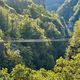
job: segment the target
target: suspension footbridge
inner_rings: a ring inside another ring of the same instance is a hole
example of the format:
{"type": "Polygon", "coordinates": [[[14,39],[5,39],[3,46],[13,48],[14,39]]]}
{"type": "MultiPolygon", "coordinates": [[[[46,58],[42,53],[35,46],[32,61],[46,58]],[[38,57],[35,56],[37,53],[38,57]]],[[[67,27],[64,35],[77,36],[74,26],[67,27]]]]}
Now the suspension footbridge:
{"type": "Polygon", "coordinates": [[[61,39],[25,39],[13,40],[0,40],[0,43],[10,42],[15,43],[24,43],[29,42],[27,43],[32,42],[50,42],[48,41],[53,42],[64,42],[69,41],[70,38],[63,38],[61,39]]]}

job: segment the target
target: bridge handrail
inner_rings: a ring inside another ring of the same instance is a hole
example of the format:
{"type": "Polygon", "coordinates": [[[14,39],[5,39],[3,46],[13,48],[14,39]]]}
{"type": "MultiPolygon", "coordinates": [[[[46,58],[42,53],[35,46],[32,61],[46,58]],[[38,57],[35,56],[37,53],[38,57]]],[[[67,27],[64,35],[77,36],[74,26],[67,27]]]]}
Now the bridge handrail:
{"type": "Polygon", "coordinates": [[[69,41],[70,38],[62,38],[60,39],[25,39],[13,40],[0,40],[0,42],[50,42],[48,41],[54,42],[58,42],[69,41]]]}

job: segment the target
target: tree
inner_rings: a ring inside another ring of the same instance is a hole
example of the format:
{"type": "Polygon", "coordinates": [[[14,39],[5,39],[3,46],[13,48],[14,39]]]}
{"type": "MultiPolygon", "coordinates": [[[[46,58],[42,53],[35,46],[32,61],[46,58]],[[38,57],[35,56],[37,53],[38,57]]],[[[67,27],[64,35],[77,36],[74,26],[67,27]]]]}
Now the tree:
{"type": "Polygon", "coordinates": [[[12,80],[12,78],[11,78],[9,73],[8,75],[8,71],[7,68],[0,70],[0,80],[12,80]]]}
{"type": "Polygon", "coordinates": [[[61,77],[62,79],[63,80],[73,80],[80,79],[79,75],[80,76],[79,72],[78,74],[80,67],[79,68],[80,59],[79,61],[80,57],[80,54],[75,55],[77,56],[72,56],[72,59],[68,60],[70,59],[64,59],[62,58],[58,59],[54,68],[54,72],[59,76],[57,77],[61,77]],[[73,75],[74,75],[74,76],[73,77],[73,75]]]}
{"type": "Polygon", "coordinates": [[[27,68],[23,65],[19,64],[20,65],[16,65],[14,69],[13,67],[13,72],[12,70],[11,74],[14,80],[29,80],[30,72],[31,74],[31,69],[27,68]]]}
{"type": "Polygon", "coordinates": [[[71,56],[76,54],[80,52],[80,20],[78,20],[75,25],[73,35],[71,39],[70,40],[70,44],[67,50],[66,56],[67,55],[70,59],[71,56]]]}

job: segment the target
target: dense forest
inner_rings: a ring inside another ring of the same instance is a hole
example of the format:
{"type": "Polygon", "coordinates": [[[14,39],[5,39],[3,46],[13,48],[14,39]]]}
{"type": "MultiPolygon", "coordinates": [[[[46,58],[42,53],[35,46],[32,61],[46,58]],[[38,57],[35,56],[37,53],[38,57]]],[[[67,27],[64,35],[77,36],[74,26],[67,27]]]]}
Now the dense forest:
{"type": "MultiPolygon", "coordinates": [[[[64,1],[62,0],[60,4],[57,4],[57,8],[53,7],[54,11],[50,11],[46,9],[45,1],[43,0],[0,0],[0,80],[80,80],[80,35],[80,0],[66,0],[64,1]],[[32,40],[34,41],[32,42],[27,42],[23,40],[32,40]],[[35,42],[34,40],[42,40],[42,42],[35,42]],[[61,6],[59,7],[58,7],[59,5],[61,6]]],[[[54,0],[52,1],[55,2],[54,0]]],[[[54,2],[53,5],[55,4],[54,2]]]]}

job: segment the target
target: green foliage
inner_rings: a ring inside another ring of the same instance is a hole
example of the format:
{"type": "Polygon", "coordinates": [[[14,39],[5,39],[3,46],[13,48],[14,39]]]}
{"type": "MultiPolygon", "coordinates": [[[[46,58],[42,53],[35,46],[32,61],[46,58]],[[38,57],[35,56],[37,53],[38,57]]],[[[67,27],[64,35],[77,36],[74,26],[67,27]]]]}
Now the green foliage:
{"type": "Polygon", "coordinates": [[[18,13],[22,13],[23,12],[23,8],[24,9],[33,2],[30,0],[13,0],[15,1],[11,0],[6,0],[5,2],[10,6],[14,8],[18,13]]]}
{"type": "Polygon", "coordinates": [[[13,72],[12,70],[11,74],[14,80],[28,80],[29,78],[29,77],[31,70],[27,68],[26,69],[24,65],[19,65],[21,64],[17,65],[14,69],[13,67],[13,72]]]}
{"type": "Polygon", "coordinates": [[[9,28],[8,23],[8,12],[4,7],[3,9],[0,5],[0,29],[2,29],[2,31],[6,32],[4,31],[8,32],[6,30],[9,28]]]}
{"type": "MultiPolygon", "coordinates": [[[[55,79],[59,80],[62,73],[56,74],[56,73],[52,71],[47,71],[52,69],[54,69],[53,68],[55,64],[56,59],[60,57],[60,56],[64,56],[64,51],[66,46],[66,43],[64,42],[60,42],[56,43],[55,42],[47,41],[39,43],[40,42],[28,43],[24,43],[26,42],[19,43],[15,42],[15,43],[8,41],[9,40],[16,40],[23,39],[21,40],[28,39],[38,39],[47,40],[61,38],[67,37],[63,35],[63,29],[64,27],[66,32],[65,35],[69,35],[68,30],[64,24],[62,23],[64,23],[62,19],[60,17],[56,12],[52,13],[49,12],[42,7],[35,4],[29,1],[25,0],[5,0],[8,2],[6,2],[4,7],[0,7],[0,36],[3,41],[7,40],[7,43],[1,43],[0,46],[0,69],[5,68],[8,68],[10,73],[8,76],[8,71],[5,71],[5,69],[4,70],[5,73],[1,78],[5,78],[4,77],[6,74],[9,78],[7,79],[7,76],[6,78],[7,80],[11,79],[16,80],[55,80],[55,79]],[[62,52],[61,48],[63,48],[64,49],[62,52]],[[29,68],[24,67],[26,66],[29,67],[29,68]],[[41,68],[46,68],[44,69],[39,69],[41,68]],[[33,69],[38,69],[36,70],[31,70],[33,69]],[[29,69],[30,67],[32,69],[29,69]],[[49,70],[44,70],[47,69],[49,70]],[[65,46],[64,44],[65,43],[65,46]],[[17,65],[18,64],[20,65],[17,65]],[[24,65],[21,65],[22,64],[24,65]],[[18,66],[15,66],[16,65],[18,66]]],[[[61,80],[65,80],[65,76],[68,77],[67,74],[69,73],[65,73],[64,75],[63,73],[63,77],[61,80]]],[[[72,77],[72,75],[68,75],[71,76],[70,80],[72,77]]],[[[61,60],[64,61],[64,59],[61,60]]],[[[1,71],[3,71],[2,69],[1,71]]]]}
{"type": "Polygon", "coordinates": [[[0,80],[12,80],[12,78],[10,78],[10,74],[8,74],[8,70],[7,69],[4,69],[0,70],[0,80]]]}
{"type": "Polygon", "coordinates": [[[80,20],[78,20],[75,25],[74,32],[72,38],[70,40],[70,44],[67,50],[67,53],[65,53],[69,56],[67,57],[71,57],[71,56],[76,54],[80,52],[80,20]]]}
{"type": "Polygon", "coordinates": [[[61,34],[59,30],[58,32],[58,30],[54,24],[53,23],[49,23],[48,22],[49,26],[47,30],[47,36],[49,37],[54,36],[52,37],[57,38],[61,37],[61,34]],[[56,36],[55,37],[55,35],[56,35],[56,36]]]}
{"type": "Polygon", "coordinates": [[[80,54],[76,54],[78,55],[71,57],[73,58],[69,60],[67,59],[63,59],[62,57],[56,61],[56,64],[52,72],[52,70],[46,70],[42,68],[39,70],[33,70],[24,66],[24,65],[19,64],[15,66],[12,70],[10,74],[8,74],[7,69],[4,69],[0,70],[0,78],[7,80],[13,80],[11,79],[16,80],[79,80],[80,78],[80,54]]]}
{"type": "Polygon", "coordinates": [[[80,79],[79,76],[80,74],[78,73],[79,71],[80,66],[79,68],[79,63],[80,59],[79,61],[80,57],[80,54],[79,54],[75,56],[73,56],[71,60],[61,58],[58,60],[57,61],[56,65],[54,69],[55,72],[57,72],[55,73],[59,75],[60,74],[63,79],[64,80],[77,80],[75,79],[79,80],[80,79]],[[73,75],[74,75],[74,76],[73,77],[73,75]]]}
{"type": "Polygon", "coordinates": [[[1,29],[0,30],[0,38],[4,37],[3,36],[3,33],[1,29]]]}
{"type": "MultiPolygon", "coordinates": [[[[6,0],[4,4],[4,7],[0,7],[0,36],[3,41],[6,40],[16,40],[23,39],[21,40],[28,39],[38,39],[47,40],[61,38],[64,36],[62,28],[66,26],[63,23],[63,22],[60,17],[56,12],[52,13],[51,13],[45,9],[41,6],[39,6],[30,1],[26,0],[6,0]]],[[[47,41],[43,42],[40,43],[38,42],[30,43],[13,43],[11,42],[3,44],[0,44],[1,45],[0,54],[0,60],[3,61],[0,65],[0,68],[5,67],[9,69],[9,71],[17,64],[23,64],[31,68],[36,69],[44,68],[47,69],[52,69],[55,63],[55,60],[61,56],[64,56],[64,51],[61,51],[61,48],[65,48],[63,49],[65,50],[66,43],[65,46],[63,42],[55,43],[50,41],[47,41]]],[[[66,29],[66,35],[70,35],[68,33],[68,29],[66,29]]]]}

